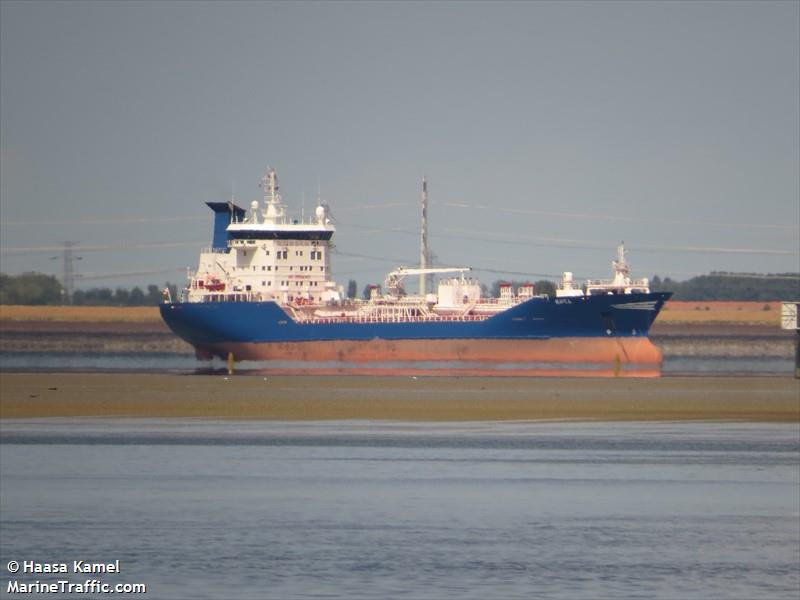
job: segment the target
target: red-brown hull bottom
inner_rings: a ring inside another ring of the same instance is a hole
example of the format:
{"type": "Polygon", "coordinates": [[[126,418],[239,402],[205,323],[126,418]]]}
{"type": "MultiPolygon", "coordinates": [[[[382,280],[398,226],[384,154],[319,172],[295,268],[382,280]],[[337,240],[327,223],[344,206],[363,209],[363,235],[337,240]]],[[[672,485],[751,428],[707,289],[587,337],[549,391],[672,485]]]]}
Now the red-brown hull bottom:
{"type": "Polygon", "coordinates": [[[257,343],[230,343],[196,348],[198,356],[204,358],[215,356],[227,358],[231,352],[235,361],[273,361],[281,364],[257,366],[260,372],[288,374],[335,374],[481,376],[522,376],[657,377],[661,373],[662,352],[648,339],[641,337],[572,338],[489,340],[406,340],[332,341],[257,343]]]}

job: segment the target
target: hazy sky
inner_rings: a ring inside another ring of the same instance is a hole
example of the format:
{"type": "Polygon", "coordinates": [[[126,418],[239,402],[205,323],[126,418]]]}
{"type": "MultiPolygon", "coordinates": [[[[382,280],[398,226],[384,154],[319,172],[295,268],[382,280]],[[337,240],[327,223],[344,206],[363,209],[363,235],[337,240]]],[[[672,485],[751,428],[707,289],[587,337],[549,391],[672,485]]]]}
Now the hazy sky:
{"type": "Polygon", "coordinates": [[[313,208],[319,187],[337,222],[334,276],[341,284],[379,282],[393,266],[417,262],[421,175],[428,176],[430,243],[439,264],[475,267],[485,283],[504,277],[523,279],[573,270],[578,277],[607,277],[617,242],[625,240],[634,275],[685,278],[711,271],[786,272],[800,269],[800,2],[431,2],[278,3],[266,2],[0,2],[0,6],[0,228],[3,272],[61,272],[59,243],[78,241],[80,288],[183,281],[186,266],[196,267],[198,250],[210,243],[212,214],[203,202],[229,199],[233,187],[239,206],[261,196],[256,184],[269,164],[277,169],[285,202],[296,212],[313,208]]]}

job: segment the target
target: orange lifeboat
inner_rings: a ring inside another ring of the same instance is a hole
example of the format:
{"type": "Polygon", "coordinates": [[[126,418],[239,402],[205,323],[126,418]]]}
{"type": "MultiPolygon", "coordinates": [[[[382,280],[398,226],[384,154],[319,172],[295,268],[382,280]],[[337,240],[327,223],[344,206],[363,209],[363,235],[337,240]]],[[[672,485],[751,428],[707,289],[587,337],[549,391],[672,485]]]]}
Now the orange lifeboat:
{"type": "Polygon", "coordinates": [[[225,291],[225,283],[216,278],[210,278],[205,284],[205,288],[210,291],[225,291]]]}

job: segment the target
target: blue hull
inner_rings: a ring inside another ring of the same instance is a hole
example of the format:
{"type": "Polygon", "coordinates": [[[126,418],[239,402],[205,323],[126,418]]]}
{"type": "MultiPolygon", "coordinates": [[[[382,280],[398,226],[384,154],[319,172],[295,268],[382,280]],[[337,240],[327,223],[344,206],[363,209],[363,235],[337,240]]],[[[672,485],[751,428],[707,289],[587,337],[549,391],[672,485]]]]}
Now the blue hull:
{"type": "Polygon", "coordinates": [[[350,322],[316,323],[296,323],[275,302],[247,302],[167,303],[160,306],[162,318],[177,335],[196,347],[234,343],[261,343],[390,340],[452,340],[457,339],[484,340],[530,340],[559,338],[646,337],[650,327],[670,294],[666,293],[607,295],[565,298],[534,298],[482,321],[354,323],[350,322]]]}

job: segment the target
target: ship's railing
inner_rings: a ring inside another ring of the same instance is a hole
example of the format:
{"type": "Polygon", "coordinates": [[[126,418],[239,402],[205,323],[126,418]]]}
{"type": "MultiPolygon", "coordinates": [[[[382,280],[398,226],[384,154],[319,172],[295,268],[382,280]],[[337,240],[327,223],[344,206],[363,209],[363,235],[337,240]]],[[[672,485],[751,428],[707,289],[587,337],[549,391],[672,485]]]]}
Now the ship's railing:
{"type": "Polygon", "coordinates": [[[595,279],[597,280],[590,279],[586,279],[586,286],[605,286],[610,287],[615,284],[613,280],[603,279],[595,279]]]}
{"type": "Polygon", "coordinates": [[[204,303],[215,302],[235,302],[256,302],[261,301],[260,295],[258,294],[243,292],[236,292],[232,293],[206,293],[201,295],[199,301],[204,303]]]}
{"type": "Polygon", "coordinates": [[[632,280],[628,280],[622,284],[616,283],[612,280],[592,280],[590,279],[586,281],[586,291],[587,295],[607,293],[619,293],[623,292],[627,294],[636,292],[645,293],[649,293],[649,281],[646,279],[632,280]]]}
{"type": "Polygon", "coordinates": [[[295,313],[295,320],[299,323],[326,324],[359,323],[372,323],[376,324],[385,323],[411,323],[434,322],[477,322],[487,320],[491,315],[434,315],[424,316],[402,317],[361,316],[351,315],[332,317],[300,316],[295,313]]]}
{"type": "Polygon", "coordinates": [[[604,286],[609,287],[615,287],[643,286],[648,283],[648,279],[629,279],[621,286],[614,281],[616,280],[604,279],[586,279],[586,286],[596,286],[600,287],[604,286]]]}
{"type": "Polygon", "coordinates": [[[517,304],[530,298],[514,297],[508,298],[482,298],[479,302],[475,303],[478,308],[482,306],[490,305],[491,306],[509,306],[517,304]]]}

